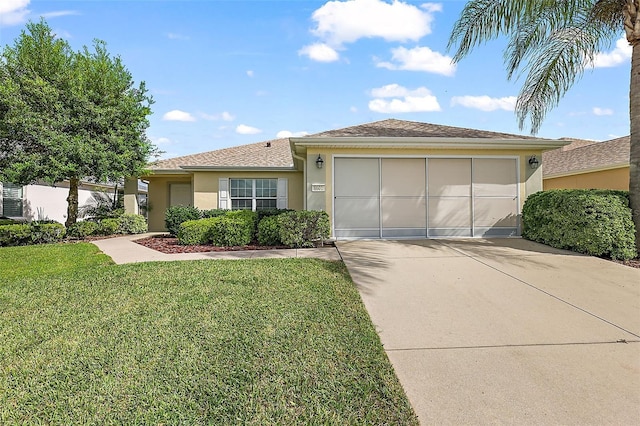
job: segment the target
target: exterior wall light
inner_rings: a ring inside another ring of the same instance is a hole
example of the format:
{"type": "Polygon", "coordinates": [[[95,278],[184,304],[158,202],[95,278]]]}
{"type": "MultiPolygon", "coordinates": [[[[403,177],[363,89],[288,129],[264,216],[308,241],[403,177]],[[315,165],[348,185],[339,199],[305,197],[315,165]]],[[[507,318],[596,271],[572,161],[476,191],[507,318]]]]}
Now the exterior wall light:
{"type": "Polygon", "coordinates": [[[319,153],[318,156],[315,162],[318,169],[322,169],[323,167],[324,161],[319,153]]]}
{"type": "Polygon", "coordinates": [[[539,161],[534,154],[533,156],[529,158],[528,162],[532,170],[533,169],[537,169],[539,165],[539,161]]]}

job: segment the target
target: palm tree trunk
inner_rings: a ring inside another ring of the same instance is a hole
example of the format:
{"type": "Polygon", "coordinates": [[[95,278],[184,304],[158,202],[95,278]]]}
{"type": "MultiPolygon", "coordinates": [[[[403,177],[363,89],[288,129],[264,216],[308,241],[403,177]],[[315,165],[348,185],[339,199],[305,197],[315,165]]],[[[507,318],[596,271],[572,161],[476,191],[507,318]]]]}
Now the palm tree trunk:
{"type": "Polygon", "coordinates": [[[68,227],[76,223],[78,215],[78,193],[79,179],[74,177],[69,179],[69,194],[67,198],[68,205],[67,212],[67,218],[65,223],[65,227],[69,228],[68,227]]]}
{"type": "Polygon", "coordinates": [[[637,252],[640,254],[640,45],[634,43],[633,48],[631,70],[630,93],[630,148],[629,191],[630,205],[636,232],[635,239],[637,252]]]}

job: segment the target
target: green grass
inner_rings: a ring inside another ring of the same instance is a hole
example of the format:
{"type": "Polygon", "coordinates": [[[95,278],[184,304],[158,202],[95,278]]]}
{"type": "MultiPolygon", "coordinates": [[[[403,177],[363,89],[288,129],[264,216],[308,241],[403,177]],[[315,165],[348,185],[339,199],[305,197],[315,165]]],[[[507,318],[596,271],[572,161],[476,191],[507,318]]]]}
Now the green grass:
{"type": "Polygon", "coordinates": [[[200,261],[111,265],[89,243],[0,249],[0,275],[13,277],[0,280],[0,424],[94,424],[418,424],[354,287],[342,263],[303,259],[273,259],[238,261],[200,261]],[[33,267],[16,274],[12,263],[27,258],[33,267]],[[46,273],[51,261],[59,268],[66,262],[68,271],[63,274],[46,273]]]}

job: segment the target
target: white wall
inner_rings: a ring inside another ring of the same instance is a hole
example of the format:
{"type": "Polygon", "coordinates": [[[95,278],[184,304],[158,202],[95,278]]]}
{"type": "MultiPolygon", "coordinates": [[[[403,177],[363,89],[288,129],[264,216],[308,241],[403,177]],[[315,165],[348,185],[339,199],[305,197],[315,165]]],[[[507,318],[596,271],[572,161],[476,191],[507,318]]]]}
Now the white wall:
{"type": "MultiPolygon", "coordinates": [[[[54,220],[61,223],[65,222],[67,214],[67,198],[69,189],[42,185],[28,185],[23,188],[23,198],[24,202],[23,213],[24,217],[29,220],[48,219],[54,220]]],[[[79,189],[78,194],[79,206],[86,205],[92,194],[92,191],[79,189]]]]}

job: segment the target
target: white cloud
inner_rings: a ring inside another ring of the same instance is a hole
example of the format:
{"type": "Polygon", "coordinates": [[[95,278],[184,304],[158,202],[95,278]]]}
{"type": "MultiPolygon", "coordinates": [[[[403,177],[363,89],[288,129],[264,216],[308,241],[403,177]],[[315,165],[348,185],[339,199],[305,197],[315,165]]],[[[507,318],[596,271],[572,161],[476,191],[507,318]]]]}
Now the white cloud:
{"type": "Polygon", "coordinates": [[[150,141],[151,140],[153,144],[160,146],[161,145],[169,145],[173,142],[168,138],[164,137],[150,137],[150,141]]]}
{"type": "Polygon", "coordinates": [[[230,113],[226,111],[221,112],[223,113],[217,114],[213,114],[199,113],[199,116],[204,119],[210,121],[220,121],[218,120],[227,121],[233,121],[236,117],[230,113]]]}
{"type": "Polygon", "coordinates": [[[293,132],[286,130],[282,130],[277,133],[276,136],[278,138],[300,137],[302,137],[307,135],[310,133],[303,131],[297,132],[293,132]]]}
{"type": "Polygon", "coordinates": [[[389,62],[378,62],[377,67],[385,68],[395,70],[423,71],[440,74],[447,76],[452,76],[455,72],[456,66],[452,61],[452,57],[433,51],[427,47],[421,47],[419,46],[412,49],[408,49],[404,47],[399,47],[392,50],[392,59],[395,63],[389,62]]]}
{"type": "Polygon", "coordinates": [[[173,110],[164,114],[162,119],[166,121],[172,121],[193,122],[197,120],[193,117],[190,113],[179,110],[173,110]]]}
{"type": "Polygon", "coordinates": [[[39,15],[42,17],[49,19],[66,16],[75,15],[79,15],[81,14],[77,11],[73,10],[64,10],[60,11],[46,12],[39,15]]]}
{"type": "Polygon", "coordinates": [[[358,112],[358,108],[354,106],[351,106],[349,110],[351,111],[349,112],[356,113],[358,112]]]}
{"type": "Polygon", "coordinates": [[[330,1],[326,3],[311,15],[317,26],[311,32],[331,46],[340,46],[345,43],[351,43],[363,38],[371,38],[378,37],[388,41],[399,41],[418,40],[431,32],[431,24],[433,20],[433,13],[442,10],[442,5],[427,3],[419,7],[401,1],[395,0],[390,3],[380,0],[351,0],[347,1],[330,1]]]}
{"type": "Polygon", "coordinates": [[[247,135],[258,134],[262,132],[262,130],[254,127],[249,126],[242,124],[241,124],[236,127],[236,133],[243,134],[247,135]]]}
{"type": "Polygon", "coordinates": [[[441,109],[436,97],[425,87],[421,87],[411,90],[397,84],[391,84],[378,88],[372,89],[370,95],[376,99],[370,101],[368,105],[370,110],[381,113],[429,112],[440,111],[441,109]]]}
{"type": "Polygon", "coordinates": [[[247,70],[246,73],[248,77],[254,77],[254,71],[252,70],[247,70]]]}
{"type": "Polygon", "coordinates": [[[26,17],[31,12],[27,8],[31,0],[2,0],[0,3],[0,25],[5,25],[7,26],[20,24],[26,21],[26,17]]]}
{"type": "Polygon", "coordinates": [[[614,112],[612,109],[595,107],[592,110],[593,114],[597,116],[609,116],[614,114],[614,112]]]}
{"type": "Polygon", "coordinates": [[[460,105],[464,107],[476,109],[488,112],[497,110],[514,111],[517,99],[517,97],[513,96],[498,98],[493,98],[485,95],[483,96],[458,96],[452,97],[451,102],[452,106],[460,105]]]}
{"type": "Polygon", "coordinates": [[[321,62],[333,62],[339,60],[339,55],[337,51],[326,44],[322,43],[317,43],[305,46],[297,52],[300,56],[304,55],[309,57],[310,59],[321,62]]]}
{"type": "Polygon", "coordinates": [[[191,38],[188,36],[177,33],[168,33],[167,36],[169,39],[176,40],[188,40],[191,38]]]}
{"type": "Polygon", "coordinates": [[[595,68],[599,68],[614,67],[624,63],[629,63],[632,53],[632,47],[628,43],[625,37],[624,37],[616,41],[616,47],[611,52],[605,53],[598,53],[594,59],[592,66],[595,68]]]}
{"type": "Polygon", "coordinates": [[[61,39],[66,39],[68,40],[72,38],[72,36],[68,31],[64,30],[56,30],[58,29],[52,31],[55,33],[55,37],[61,39]]]}

